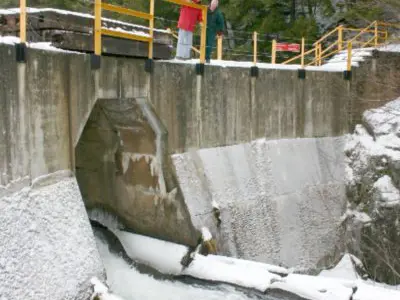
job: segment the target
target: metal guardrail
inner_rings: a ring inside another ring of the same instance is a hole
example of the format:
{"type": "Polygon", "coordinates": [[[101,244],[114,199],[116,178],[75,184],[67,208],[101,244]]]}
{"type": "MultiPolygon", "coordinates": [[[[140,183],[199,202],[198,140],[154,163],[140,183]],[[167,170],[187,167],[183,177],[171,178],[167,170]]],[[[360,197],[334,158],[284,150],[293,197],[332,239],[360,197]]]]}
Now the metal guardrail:
{"type": "MultiPolygon", "coordinates": [[[[118,38],[140,41],[148,43],[148,58],[153,59],[154,26],[154,17],[155,0],[150,0],[150,8],[148,13],[106,3],[101,0],[95,0],[94,5],[94,52],[96,56],[101,56],[102,52],[102,36],[110,36],[118,38]],[[102,14],[103,10],[126,15],[142,19],[149,21],[148,34],[136,34],[131,32],[120,30],[115,30],[102,27],[102,14]]],[[[192,7],[201,10],[203,19],[201,29],[201,44],[199,52],[200,54],[200,63],[205,64],[206,35],[207,21],[207,6],[195,4],[187,0],[162,0],[164,1],[179,5],[192,7]]],[[[26,44],[26,19],[26,0],[20,0],[20,38],[21,44],[26,44]]]]}
{"type": "MultiPolygon", "coordinates": [[[[374,21],[364,28],[348,28],[341,25],[326,34],[312,44],[313,48],[305,51],[305,39],[302,37],[300,54],[281,63],[288,64],[299,60],[302,70],[306,65],[306,57],[308,61],[307,66],[312,65],[321,66],[324,59],[332,56],[337,53],[347,49],[347,70],[351,72],[351,53],[353,48],[378,47],[387,43],[388,39],[388,27],[400,28],[400,24],[388,23],[374,21]],[[349,33],[354,35],[347,39],[346,37],[349,33]],[[369,38],[366,40],[360,40],[363,38],[369,38]]],[[[150,0],[150,8],[148,13],[122,7],[105,3],[101,0],[95,0],[94,27],[94,51],[96,56],[101,56],[102,52],[102,35],[119,38],[140,41],[148,43],[148,58],[153,60],[154,24],[154,17],[155,0],[150,0]],[[150,21],[148,34],[136,34],[128,31],[108,29],[102,27],[102,11],[104,10],[126,15],[150,21]]],[[[205,60],[207,17],[207,6],[203,5],[195,4],[188,0],[163,0],[177,5],[193,7],[202,11],[203,19],[201,26],[201,40],[199,49],[192,47],[193,50],[200,55],[200,63],[204,64],[205,60]]],[[[26,23],[27,18],[26,13],[26,0],[20,0],[20,35],[21,45],[26,43],[26,23]]],[[[258,60],[258,33],[253,31],[253,63],[256,67],[258,60]]],[[[223,40],[222,36],[218,36],[217,47],[217,59],[222,61],[223,51],[223,40]]],[[[276,65],[277,47],[277,40],[272,40],[271,63],[276,65]]],[[[173,31],[169,29],[170,34],[177,39],[177,35],[173,31]]]]}
{"type": "MultiPolygon", "coordinates": [[[[149,13],[134,10],[110,4],[102,3],[102,0],[96,0],[95,5],[95,54],[100,56],[102,47],[101,44],[101,36],[106,35],[120,38],[129,39],[146,42],[148,43],[148,59],[153,59],[154,25],[154,14],[155,0],[150,0],[150,9],[149,13]],[[149,32],[148,36],[102,28],[101,22],[102,10],[104,10],[127,15],[150,21],[149,22],[149,32]]],[[[164,0],[164,1],[184,6],[193,7],[202,11],[203,19],[201,33],[201,46],[199,51],[200,55],[200,64],[205,62],[206,35],[207,13],[207,6],[196,4],[182,0],[164,0]]]]}

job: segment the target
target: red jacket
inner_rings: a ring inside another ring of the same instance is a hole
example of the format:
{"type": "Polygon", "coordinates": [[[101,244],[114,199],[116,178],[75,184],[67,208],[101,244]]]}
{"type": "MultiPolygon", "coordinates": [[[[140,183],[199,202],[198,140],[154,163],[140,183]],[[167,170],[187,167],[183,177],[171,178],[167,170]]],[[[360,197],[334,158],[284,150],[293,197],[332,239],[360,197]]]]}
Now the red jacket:
{"type": "Polygon", "coordinates": [[[194,8],[185,6],[181,7],[180,15],[178,24],[178,28],[188,31],[193,32],[198,22],[202,22],[202,11],[199,9],[194,8]]]}

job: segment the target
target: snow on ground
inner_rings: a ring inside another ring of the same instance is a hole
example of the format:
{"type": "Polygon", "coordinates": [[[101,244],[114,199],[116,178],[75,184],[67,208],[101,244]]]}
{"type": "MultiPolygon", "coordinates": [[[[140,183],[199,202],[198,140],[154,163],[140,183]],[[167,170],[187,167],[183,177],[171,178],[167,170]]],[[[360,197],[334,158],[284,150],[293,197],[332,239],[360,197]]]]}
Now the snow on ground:
{"type": "MultiPolygon", "coordinates": [[[[118,237],[128,255],[132,259],[151,266],[164,274],[179,275],[186,275],[205,280],[229,283],[245,287],[253,288],[263,292],[268,288],[272,280],[279,280],[280,277],[269,272],[267,265],[262,268],[262,264],[257,265],[253,264],[235,263],[237,261],[226,258],[219,259],[219,256],[204,256],[196,254],[193,261],[185,270],[180,263],[182,258],[187,254],[188,248],[184,246],[163,241],[122,231],[113,230],[114,234],[118,237]]],[[[283,272],[287,271],[282,268],[283,272]]]]}
{"type": "Polygon", "coordinates": [[[382,47],[378,48],[379,51],[386,52],[400,52],[400,44],[396,43],[394,44],[389,44],[382,47]]]}
{"type": "Polygon", "coordinates": [[[333,278],[342,280],[346,280],[353,281],[358,279],[359,277],[353,265],[353,261],[357,262],[359,264],[361,263],[357,258],[352,255],[348,254],[345,254],[340,261],[333,269],[326,270],[320,271],[322,272],[318,275],[320,276],[329,278],[333,278]]]}
{"type": "MultiPolygon", "coordinates": [[[[60,52],[67,53],[83,54],[84,53],[74,51],[66,50],[58,48],[52,46],[50,42],[39,42],[35,43],[27,43],[27,47],[37,49],[48,51],[60,52]]],[[[13,45],[20,43],[20,41],[19,37],[13,36],[0,36],[0,44],[4,44],[13,45]]]]}
{"type": "MultiPolygon", "coordinates": [[[[262,292],[276,290],[282,290],[310,300],[349,300],[353,294],[353,300],[373,300],[382,299],[389,300],[400,299],[400,290],[389,289],[371,282],[361,280],[354,270],[353,262],[362,268],[361,263],[355,256],[345,255],[335,268],[321,272],[319,276],[313,276],[290,273],[288,269],[261,263],[214,255],[203,256],[196,254],[192,263],[187,268],[183,268],[180,263],[183,256],[187,254],[187,247],[119,230],[113,229],[113,233],[117,236],[129,257],[135,261],[150,266],[164,274],[177,275],[186,275],[208,281],[227,283],[261,291],[262,292]],[[282,277],[269,271],[287,275],[282,277]]],[[[108,274],[108,283],[112,291],[128,300],[133,299],[159,299],[159,295],[164,295],[166,300],[173,299],[219,299],[223,297],[229,299],[248,299],[244,296],[236,292],[226,294],[218,290],[210,291],[206,289],[177,282],[157,280],[148,275],[141,274],[119,257],[111,253],[106,242],[97,237],[98,247],[108,274]]],[[[97,282],[98,293],[109,293],[108,289],[97,282]]],[[[100,298],[104,300],[114,300],[120,298],[100,298]]]]}
{"type": "Polygon", "coordinates": [[[91,279],[91,282],[93,286],[94,292],[91,297],[90,300],[123,300],[123,299],[109,292],[109,289],[96,277],[95,277],[91,279]]]}
{"type": "MultiPolygon", "coordinates": [[[[210,255],[208,256],[196,255],[194,260],[188,268],[182,270],[180,263],[181,258],[186,254],[186,247],[122,231],[114,231],[120,240],[128,254],[132,259],[149,265],[164,273],[176,275],[187,275],[204,280],[228,283],[258,290],[263,292],[267,290],[283,290],[311,300],[348,300],[353,293],[353,288],[362,284],[362,289],[359,289],[359,297],[354,299],[364,300],[365,289],[371,290],[370,286],[364,288],[365,282],[356,280],[355,270],[348,265],[349,256],[345,256],[341,262],[335,270],[322,272],[319,277],[296,274],[289,274],[286,278],[270,273],[269,270],[288,275],[288,270],[280,267],[254,262],[219,256],[210,255]]],[[[392,295],[400,296],[400,292],[395,291],[385,292],[385,295],[392,295]]],[[[380,294],[381,289],[374,289],[375,296],[380,294]]]]}
{"type": "Polygon", "coordinates": [[[353,300],[400,300],[400,286],[396,287],[386,285],[377,283],[369,280],[362,280],[357,273],[353,264],[354,262],[357,266],[362,267],[362,263],[355,257],[351,255],[346,254],[338,264],[333,269],[327,270],[322,271],[319,275],[319,277],[332,278],[337,280],[341,282],[348,285],[352,284],[358,288],[353,297],[353,300]]]}
{"type": "MultiPolygon", "coordinates": [[[[107,271],[107,283],[110,287],[111,292],[117,294],[127,300],[137,300],[141,299],[152,300],[157,300],[161,299],[166,300],[222,300],[239,300],[260,299],[257,297],[250,297],[230,286],[215,288],[211,285],[205,285],[201,286],[185,284],[181,282],[166,280],[159,280],[149,275],[140,273],[133,267],[129,265],[120,257],[110,252],[108,245],[99,238],[95,238],[105,267],[107,271]]],[[[169,260],[168,254],[159,253],[165,260],[169,260]]],[[[266,296],[266,299],[273,299],[266,296]]],[[[103,300],[111,300],[107,298],[103,300]]]]}
{"type": "MultiPolygon", "coordinates": [[[[306,66],[304,70],[313,71],[336,72],[341,72],[347,69],[347,51],[342,51],[334,56],[325,64],[321,66],[306,66]]],[[[211,60],[209,65],[213,66],[228,67],[251,68],[250,67],[254,66],[253,62],[247,61],[211,60]]],[[[372,56],[372,52],[373,48],[366,48],[362,49],[354,49],[352,53],[352,67],[358,67],[360,62],[364,61],[366,57],[372,56]]],[[[297,64],[289,64],[285,65],[281,64],[275,64],[259,62],[256,66],[261,69],[268,69],[291,70],[297,70],[301,68],[301,65],[297,64]]],[[[199,63],[199,59],[184,60],[175,59],[171,60],[165,60],[166,62],[188,64],[195,64],[199,63]]]]}
{"type": "Polygon", "coordinates": [[[18,37],[14,36],[0,36],[0,44],[6,44],[13,45],[19,43],[20,43],[20,39],[18,37]]]}
{"type": "Polygon", "coordinates": [[[271,289],[278,289],[287,291],[298,295],[306,299],[315,300],[348,300],[353,293],[352,284],[344,284],[340,281],[338,281],[331,279],[320,277],[296,274],[290,274],[281,281],[275,282],[271,285],[271,289]]]}

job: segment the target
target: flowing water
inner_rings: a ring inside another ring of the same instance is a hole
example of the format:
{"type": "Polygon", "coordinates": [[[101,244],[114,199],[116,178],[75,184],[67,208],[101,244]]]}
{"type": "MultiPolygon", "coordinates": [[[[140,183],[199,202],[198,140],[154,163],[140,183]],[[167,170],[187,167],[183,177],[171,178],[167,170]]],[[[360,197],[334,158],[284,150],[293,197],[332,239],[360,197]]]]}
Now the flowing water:
{"type": "Polygon", "coordinates": [[[98,248],[107,274],[107,282],[112,292],[127,300],[235,300],[251,300],[255,299],[276,300],[296,300],[300,298],[289,295],[265,295],[259,292],[240,288],[224,284],[216,284],[190,278],[174,278],[171,276],[161,274],[145,266],[134,263],[126,256],[122,247],[115,236],[106,230],[93,227],[98,248]]]}

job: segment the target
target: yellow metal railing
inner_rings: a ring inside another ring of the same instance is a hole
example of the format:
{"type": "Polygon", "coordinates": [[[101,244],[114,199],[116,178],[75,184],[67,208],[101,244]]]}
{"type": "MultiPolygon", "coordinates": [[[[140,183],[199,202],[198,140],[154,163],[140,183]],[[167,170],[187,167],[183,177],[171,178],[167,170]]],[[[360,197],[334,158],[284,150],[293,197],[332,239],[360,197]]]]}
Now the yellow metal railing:
{"type": "Polygon", "coordinates": [[[20,42],[22,43],[26,43],[26,0],[20,0],[20,42]]]}
{"type": "MultiPolygon", "coordinates": [[[[281,64],[288,64],[299,60],[302,68],[304,68],[307,60],[307,65],[313,65],[320,66],[326,58],[333,56],[333,55],[346,49],[348,53],[355,48],[376,47],[386,44],[389,38],[388,28],[400,28],[400,24],[396,23],[389,23],[374,21],[364,28],[347,28],[341,25],[332,30],[313,43],[311,49],[305,50],[305,39],[302,37],[300,54],[285,61],[281,64]]],[[[102,52],[102,35],[147,42],[148,44],[148,58],[153,59],[154,27],[154,12],[155,0],[150,0],[150,7],[148,13],[134,10],[110,4],[104,3],[100,0],[95,0],[94,25],[94,51],[96,55],[100,56],[102,52]],[[149,27],[148,34],[136,34],[128,31],[108,29],[102,27],[102,12],[103,10],[126,15],[146,20],[149,22],[149,27]]],[[[207,6],[193,3],[187,0],[163,0],[177,5],[193,7],[202,11],[203,20],[201,28],[201,41],[199,49],[192,47],[192,49],[200,55],[200,62],[205,63],[207,16],[207,6]]],[[[26,5],[26,0],[20,0],[20,40],[23,45],[27,40],[26,24],[27,26],[26,5]]],[[[258,61],[258,32],[253,32],[253,64],[256,65],[258,61]]],[[[217,59],[222,61],[223,51],[223,41],[221,35],[217,41],[217,59]]],[[[272,40],[271,63],[276,65],[277,48],[277,40],[272,40]]],[[[176,38],[176,34],[169,29],[170,34],[176,38]]],[[[351,68],[351,61],[347,63],[347,68],[351,68]]]]}
{"type": "Polygon", "coordinates": [[[128,39],[146,42],[149,44],[148,51],[148,58],[151,59],[153,58],[153,41],[154,19],[154,0],[150,0],[150,12],[146,13],[126,8],[105,3],[102,2],[102,0],[95,0],[95,27],[94,31],[95,33],[94,42],[95,54],[100,56],[102,52],[102,35],[126,39],[128,39]],[[149,21],[149,31],[148,35],[140,35],[125,31],[120,31],[109,29],[103,28],[101,23],[103,10],[126,15],[132,16],[137,18],[144,19],[149,21]]]}
{"type": "MultiPolygon", "coordinates": [[[[374,21],[366,27],[361,29],[355,28],[347,28],[341,25],[332,30],[313,43],[313,48],[306,51],[300,51],[302,53],[285,61],[282,64],[288,64],[301,59],[302,68],[304,65],[305,58],[309,61],[307,65],[312,65],[321,66],[324,60],[349,47],[354,48],[378,47],[386,43],[388,39],[388,34],[387,27],[392,26],[397,26],[394,24],[383,23],[376,21],[374,21]],[[352,34],[354,36],[347,37],[352,34]]],[[[304,43],[303,38],[302,40],[302,46],[304,43]]],[[[274,53],[274,48],[271,52],[274,53]]]]}
{"type": "MultiPolygon", "coordinates": [[[[148,51],[148,58],[152,60],[153,56],[154,30],[154,4],[155,0],[150,0],[150,9],[149,13],[142,12],[110,4],[102,3],[102,0],[95,0],[95,27],[94,31],[95,33],[94,41],[95,47],[95,54],[100,56],[102,52],[102,35],[145,42],[149,44],[148,51]],[[101,23],[103,10],[126,15],[150,21],[149,22],[149,30],[148,34],[138,34],[117,30],[103,28],[101,23]]],[[[180,5],[188,6],[202,10],[203,19],[201,33],[201,44],[199,52],[200,54],[200,62],[205,63],[206,34],[207,14],[207,6],[195,4],[184,0],[164,0],[164,1],[180,5]]]]}

